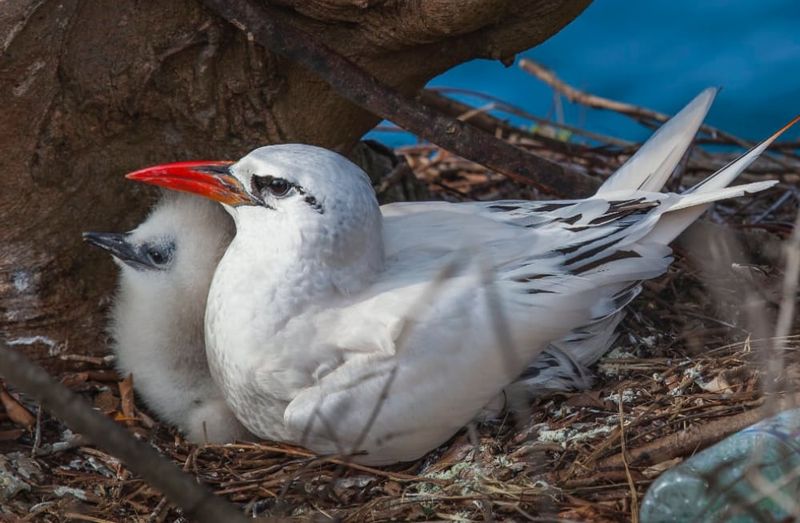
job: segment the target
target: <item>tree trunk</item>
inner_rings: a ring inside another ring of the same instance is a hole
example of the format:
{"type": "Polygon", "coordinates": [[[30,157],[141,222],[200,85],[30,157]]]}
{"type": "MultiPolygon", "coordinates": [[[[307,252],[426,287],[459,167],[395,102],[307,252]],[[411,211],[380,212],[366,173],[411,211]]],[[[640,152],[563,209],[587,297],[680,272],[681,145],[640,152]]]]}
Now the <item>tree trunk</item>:
{"type": "MultiPolygon", "coordinates": [[[[234,27],[210,14],[197,0],[177,0],[172,2],[48,0],[4,0],[0,6],[0,101],[4,110],[0,126],[0,217],[0,335],[38,359],[65,349],[75,353],[105,350],[103,303],[114,286],[114,267],[106,255],[83,246],[79,234],[86,230],[125,230],[140,222],[153,196],[145,187],[123,181],[123,173],[150,164],[185,159],[237,158],[259,144],[290,141],[307,142],[347,152],[378,119],[338,97],[321,79],[259,47],[234,27]]],[[[411,94],[438,73],[475,57],[505,60],[553,35],[582,11],[591,0],[282,0],[267,3],[274,19],[291,21],[395,88],[411,94]]]]}

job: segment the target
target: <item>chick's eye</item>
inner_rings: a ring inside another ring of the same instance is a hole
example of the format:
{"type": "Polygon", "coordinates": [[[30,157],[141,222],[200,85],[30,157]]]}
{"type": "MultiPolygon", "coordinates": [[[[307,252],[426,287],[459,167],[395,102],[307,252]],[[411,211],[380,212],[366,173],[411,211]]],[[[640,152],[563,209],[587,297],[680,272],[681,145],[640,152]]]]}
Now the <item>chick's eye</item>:
{"type": "Polygon", "coordinates": [[[165,263],[168,261],[168,257],[160,251],[156,249],[150,248],[152,249],[148,249],[147,254],[150,260],[155,264],[160,265],[165,263]]]}

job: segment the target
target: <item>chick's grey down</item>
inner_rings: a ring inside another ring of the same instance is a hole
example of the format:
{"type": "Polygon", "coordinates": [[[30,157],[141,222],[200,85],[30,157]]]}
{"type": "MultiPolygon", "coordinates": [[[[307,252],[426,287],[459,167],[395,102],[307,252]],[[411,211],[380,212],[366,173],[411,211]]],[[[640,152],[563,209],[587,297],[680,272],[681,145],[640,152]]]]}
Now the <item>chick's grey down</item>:
{"type": "Polygon", "coordinates": [[[220,207],[212,202],[178,193],[165,193],[144,222],[131,232],[123,234],[85,233],[86,240],[110,252],[120,269],[118,288],[113,302],[109,328],[118,371],[123,375],[132,374],[137,395],[162,420],[177,427],[192,442],[226,443],[239,439],[254,439],[231,412],[209,372],[205,351],[203,323],[207,294],[213,273],[234,232],[232,221],[220,207]]]}

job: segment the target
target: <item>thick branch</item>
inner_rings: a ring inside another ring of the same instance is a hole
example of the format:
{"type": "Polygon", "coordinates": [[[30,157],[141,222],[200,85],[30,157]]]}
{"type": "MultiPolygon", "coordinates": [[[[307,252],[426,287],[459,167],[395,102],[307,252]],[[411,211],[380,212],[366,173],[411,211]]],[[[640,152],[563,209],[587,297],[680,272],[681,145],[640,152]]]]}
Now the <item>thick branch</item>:
{"type": "MultiPolygon", "coordinates": [[[[553,150],[567,153],[583,146],[573,143],[553,138],[518,127],[499,119],[484,111],[463,103],[444,95],[438,90],[425,89],[420,92],[419,99],[427,105],[443,113],[469,123],[475,127],[496,136],[498,130],[503,131],[505,139],[511,135],[517,135],[540,143],[553,150]]],[[[503,110],[512,108],[499,102],[491,102],[490,107],[503,110]]],[[[587,177],[587,181],[593,183],[592,192],[600,185],[601,179],[587,177]]],[[[559,125],[542,118],[535,121],[544,125],[559,125]]],[[[568,126],[564,126],[565,130],[573,130],[568,126]]]]}
{"type": "MultiPolygon", "coordinates": [[[[569,101],[592,108],[609,110],[630,116],[642,121],[665,122],[671,117],[666,114],[630,104],[613,100],[582,91],[568,84],[562,80],[552,71],[542,65],[528,59],[522,59],[519,64],[522,69],[545,83],[558,92],[567,97],[569,101]]],[[[746,149],[753,147],[754,143],[725,132],[707,124],[703,124],[699,130],[711,136],[730,142],[746,149]]],[[[769,153],[762,156],[771,160],[778,165],[785,168],[792,169],[792,165],[783,160],[776,158],[769,153]]]]}
{"type": "MultiPolygon", "coordinates": [[[[592,108],[610,110],[631,116],[640,120],[648,120],[658,122],[666,122],[671,116],[657,111],[595,95],[578,89],[561,80],[554,72],[540,64],[528,59],[522,59],[519,64],[520,68],[543,82],[559,93],[565,96],[570,102],[577,103],[592,108]]],[[[718,129],[707,124],[703,124],[700,129],[708,134],[728,141],[745,148],[751,148],[754,144],[718,129]]]]}
{"type": "MultiPolygon", "coordinates": [[[[701,425],[697,424],[679,432],[667,435],[634,449],[628,449],[627,455],[629,464],[633,466],[644,467],[654,465],[681,456],[685,456],[718,442],[729,435],[756,423],[779,411],[796,407],[800,398],[796,393],[780,397],[768,397],[765,407],[746,411],[739,414],[722,417],[701,425]]],[[[615,454],[599,462],[594,466],[594,470],[623,467],[623,455],[615,454]]]]}
{"type": "Polygon", "coordinates": [[[203,0],[204,4],[237,27],[253,35],[256,42],[318,74],[342,96],[378,116],[392,121],[405,129],[463,157],[477,162],[521,182],[532,184],[547,192],[561,195],[584,196],[591,193],[589,177],[566,168],[554,162],[519,149],[513,145],[493,137],[455,119],[438,115],[430,108],[413,102],[345,58],[323,45],[309,34],[293,26],[285,20],[279,25],[262,8],[250,0],[203,0]]]}
{"type": "Polygon", "coordinates": [[[5,342],[0,341],[0,372],[9,384],[40,401],[44,407],[51,411],[74,431],[83,435],[102,449],[123,461],[128,468],[163,493],[193,521],[213,523],[224,522],[244,522],[248,521],[240,511],[214,494],[146,444],[133,438],[130,433],[100,413],[94,410],[78,396],[62,385],[53,381],[44,370],[28,361],[23,355],[9,348],[5,342]]]}

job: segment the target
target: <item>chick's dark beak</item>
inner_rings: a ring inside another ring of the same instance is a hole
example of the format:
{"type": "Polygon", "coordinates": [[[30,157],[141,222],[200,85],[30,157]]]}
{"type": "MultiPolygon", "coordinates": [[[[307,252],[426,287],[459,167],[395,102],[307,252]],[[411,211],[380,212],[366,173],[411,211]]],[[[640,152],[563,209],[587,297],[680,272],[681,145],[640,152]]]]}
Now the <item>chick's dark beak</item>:
{"type": "Polygon", "coordinates": [[[152,264],[148,258],[135,245],[131,244],[128,240],[130,233],[85,232],[82,235],[84,241],[106,251],[119,260],[134,268],[151,268],[152,264]]]}
{"type": "Polygon", "coordinates": [[[83,241],[107,251],[114,256],[121,259],[131,256],[135,250],[127,240],[129,233],[86,232],[82,234],[83,241]]]}

